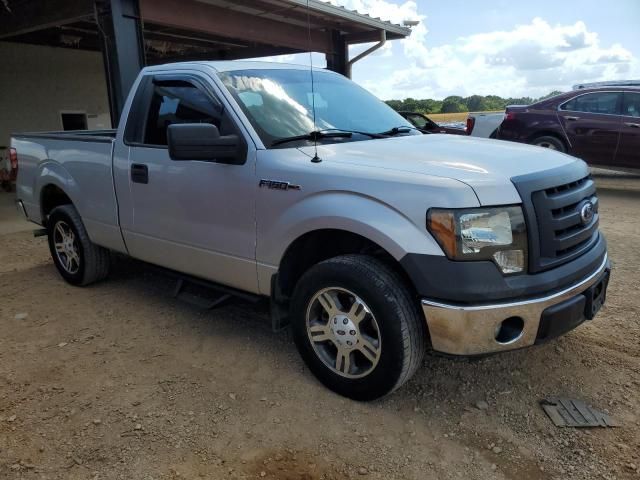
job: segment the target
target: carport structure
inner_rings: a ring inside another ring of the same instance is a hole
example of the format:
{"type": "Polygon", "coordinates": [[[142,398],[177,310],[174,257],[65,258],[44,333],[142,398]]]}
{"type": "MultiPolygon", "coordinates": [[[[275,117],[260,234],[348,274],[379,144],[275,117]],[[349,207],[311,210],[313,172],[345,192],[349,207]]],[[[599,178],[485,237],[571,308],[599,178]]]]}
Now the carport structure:
{"type": "Polygon", "coordinates": [[[112,120],[116,123],[128,91],[143,65],[191,60],[242,59],[312,51],[325,54],[328,69],[350,76],[349,45],[404,38],[411,33],[408,28],[316,0],[20,0],[6,0],[0,3],[0,41],[6,41],[102,52],[112,120]]]}

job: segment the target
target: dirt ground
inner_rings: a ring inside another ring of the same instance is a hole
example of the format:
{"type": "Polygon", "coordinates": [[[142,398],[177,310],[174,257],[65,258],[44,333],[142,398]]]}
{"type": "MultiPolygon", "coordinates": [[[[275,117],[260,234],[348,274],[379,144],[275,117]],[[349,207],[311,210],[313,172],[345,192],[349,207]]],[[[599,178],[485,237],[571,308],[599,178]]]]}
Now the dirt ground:
{"type": "Polygon", "coordinates": [[[171,281],[135,261],[119,258],[108,281],[85,289],[65,285],[50,261],[45,239],[32,237],[29,225],[15,221],[9,194],[0,194],[0,479],[218,479],[265,478],[300,480],[359,478],[382,479],[623,479],[640,478],[640,261],[637,244],[640,231],[640,177],[598,176],[602,227],[608,239],[614,267],[607,304],[596,320],[547,345],[473,361],[459,361],[429,356],[412,381],[387,399],[367,404],[345,400],[322,387],[304,367],[287,333],[272,334],[264,306],[237,301],[209,313],[170,297],[171,281]],[[620,429],[556,429],[539,407],[538,401],[549,395],[574,396],[610,413],[624,425],[620,429]]]}

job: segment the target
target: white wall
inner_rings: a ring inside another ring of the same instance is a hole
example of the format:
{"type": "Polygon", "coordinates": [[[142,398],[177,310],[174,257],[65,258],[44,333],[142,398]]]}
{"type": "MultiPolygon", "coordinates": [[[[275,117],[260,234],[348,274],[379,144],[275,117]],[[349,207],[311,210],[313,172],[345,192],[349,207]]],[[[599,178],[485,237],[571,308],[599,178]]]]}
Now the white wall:
{"type": "Polygon", "coordinates": [[[32,131],[62,130],[60,111],[82,111],[88,114],[88,129],[111,128],[107,90],[103,62],[101,53],[78,50],[4,42],[0,42],[0,146],[8,146],[10,132],[32,131]]]}

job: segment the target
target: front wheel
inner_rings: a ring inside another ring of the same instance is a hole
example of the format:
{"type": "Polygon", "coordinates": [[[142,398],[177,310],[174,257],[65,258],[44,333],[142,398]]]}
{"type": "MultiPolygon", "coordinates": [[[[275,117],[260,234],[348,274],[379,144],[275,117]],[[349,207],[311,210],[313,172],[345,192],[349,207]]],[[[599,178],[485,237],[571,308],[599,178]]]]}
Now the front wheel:
{"type": "Polygon", "coordinates": [[[306,272],[297,284],[292,300],[292,326],[295,343],[302,357],[312,372],[325,386],[342,395],[358,400],[372,400],[393,392],[407,381],[422,362],[426,348],[425,320],[418,308],[417,301],[406,286],[402,277],[378,259],[362,255],[346,255],[327,260],[316,265],[306,272]]]}
{"type": "Polygon", "coordinates": [[[53,209],[47,220],[48,240],[51,255],[55,265],[63,278],[72,285],[88,285],[106,277],[109,269],[109,251],[91,242],[77,210],[71,205],[63,205],[53,209]]]}

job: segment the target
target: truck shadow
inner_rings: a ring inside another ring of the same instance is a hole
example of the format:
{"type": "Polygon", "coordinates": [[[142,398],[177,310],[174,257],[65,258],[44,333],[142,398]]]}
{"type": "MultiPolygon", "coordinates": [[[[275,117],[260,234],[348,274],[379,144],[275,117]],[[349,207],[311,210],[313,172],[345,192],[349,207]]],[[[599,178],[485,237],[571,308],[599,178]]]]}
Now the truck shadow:
{"type": "MultiPolygon", "coordinates": [[[[568,344],[576,344],[576,337],[581,338],[581,332],[577,331],[550,344],[511,352],[477,358],[446,357],[428,351],[423,365],[409,383],[391,396],[376,402],[382,405],[402,399],[416,401],[436,401],[446,406],[455,397],[458,404],[474,405],[477,400],[500,396],[505,399],[516,390],[520,389],[530,395],[541,396],[556,392],[549,376],[560,370],[560,363],[580,363],[580,358],[569,358],[565,353],[568,344]],[[558,361],[557,369],[551,358],[558,361]]],[[[288,363],[293,372],[302,372],[305,379],[298,380],[316,382],[306,369],[297,354],[288,330],[272,332],[267,299],[253,303],[234,297],[223,305],[212,310],[204,310],[171,296],[175,285],[175,279],[142,262],[119,255],[114,261],[114,267],[108,281],[111,285],[121,285],[128,290],[132,288],[132,295],[156,303],[160,302],[171,306],[178,314],[179,319],[175,326],[184,332],[181,326],[205,336],[223,336],[225,340],[242,342],[250,348],[274,352],[278,363],[288,363]]],[[[564,382],[566,391],[572,389],[570,382],[564,382]]],[[[198,350],[202,350],[204,340],[200,338],[198,350]]]]}

